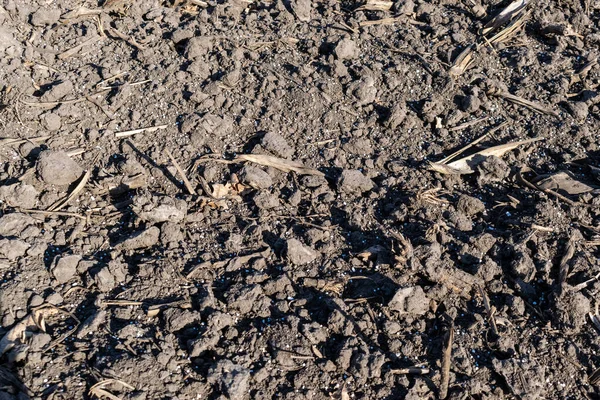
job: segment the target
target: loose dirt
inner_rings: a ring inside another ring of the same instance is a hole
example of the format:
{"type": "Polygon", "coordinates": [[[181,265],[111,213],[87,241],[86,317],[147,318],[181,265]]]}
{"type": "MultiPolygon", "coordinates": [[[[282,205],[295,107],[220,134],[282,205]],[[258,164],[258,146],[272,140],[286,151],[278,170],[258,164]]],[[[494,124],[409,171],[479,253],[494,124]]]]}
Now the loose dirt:
{"type": "Polygon", "coordinates": [[[598,314],[600,223],[600,3],[591,0],[515,2],[503,18],[494,19],[510,2],[430,0],[367,1],[137,0],[78,1],[4,0],[0,2],[0,399],[435,399],[588,399],[600,397],[600,318],[598,314]]]}

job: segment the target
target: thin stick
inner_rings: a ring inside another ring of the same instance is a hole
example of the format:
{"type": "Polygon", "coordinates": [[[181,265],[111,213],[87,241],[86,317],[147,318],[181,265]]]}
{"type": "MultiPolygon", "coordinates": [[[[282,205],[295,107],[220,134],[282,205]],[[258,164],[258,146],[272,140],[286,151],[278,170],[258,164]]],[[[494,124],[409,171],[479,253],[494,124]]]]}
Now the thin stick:
{"type": "Polygon", "coordinates": [[[0,146],[9,145],[19,145],[28,142],[42,142],[47,140],[51,137],[49,136],[39,136],[41,137],[29,138],[22,139],[4,138],[0,138],[0,146]]]}
{"type": "Polygon", "coordinates": [[[72,48],[64,52],[59,54],[57,57],[58,59],[63,60],[72,56],[79,52],[82,48],[87,47],[96,42],[97,41],[101,40],[104,38],[101,36],[95,36],[91,38],[72,48]]]}
{"type": "Polygon", "coordinates": [[[178,163],[169,150],[165,150],[172,163],[175,167],[177,171],[180,175],[181,176],[185,186],[188,191],[190,195],[195,195],[197,194],[190,182],[186,176],[183,170],[178,163]]]}
{"type": "Polygon", "coordinates": [[[88,218],[87,217],[76,213],[70,212],[48,211],[43,210],[23,209],[19,209],[18,208],[19,212],[31,214],[40,214],[48,216],[57,215],[55,216],[75,217],[87,222],[88,218]]]}
{"type": "Polygon", "coordinates": [[[85,172],[79,183],[75,188],[66,198],[55,203],[47,211],[58,211],[64,207],[78,195],[83,189],[89,180],[91,176],[92,172],[92,167],[85,172]]]}
{"type": "MultiPolygon", "coordinates": [[[[145,80],[139,81],[131,83],[129,83],[129,86],[136,86],[144,84],[152,81],[151,79],[147,79],[145,80]]],[[[103,86],[102,86],[97,89],[104,90],[108,90],[118,88],[123,85],[121,84],[122,85],[103,86]]]]}
{"type": "Polygon", "coordinates": [[[425,375],[430,373],[430,369],[428,368],[408,367],[409,368],[395,369],[390,370],[390,374],[391,373],[395,375],[404,375],[408,374],[419,375],[425,375]]]}
{"type": "Polygon", "coordinates": [[[483,117],[463,123],[454,127],[447,129],[450,131],[448,132],[458,131],[478,124],[487,120],[491,118],[491,117],[487,116],[489,117],[483,117]]]}
{"type": "Polygon", "coordinates": [[[470,148],[483,140],[488,137],[491,133],[490,131],[479,138],[470,143],[457,151],[451,154],[439,162],[439,163],[444,164],[448,163],[448,162],[464,152],[470,148]]]}
{"type": "Polygon", "coordinates": [[[442,400],[446,399],[448,394],[448,390],[450,375],[451,358],[452,350],[452,346],[454,338],[454,323],[452,322],[447,333],[446,338],[445,346],[443,352],[442,362],[441,379],[439,397],[442,400]]]}
{"type": "Polygon", "coordinates": [[[97,83],[95,86],[97,88],[101,85],[109,82],[129,74],[130,73],[126,71],[124,72],[120,72],[109,77],[97,83]]]}
{"type": "Polygon", "coordinates": [[[487,294],[484,290],[483,287],[477,284],[476,286],[483,300],[483,302],[493,334],[497,337],[500,336],[497,329],[497,325],[494,316],[495,312],[490,305],[489,300],[487,294]]]}
{"type": "Polygon", "coordinates": [[[511,102],[541,113],[559,118],[560,116],[557,112],[549,109],[541,105],[525,99],[500,90],[493,90],[487,93],[502,98],[503,98],[511,102]]]}
{"type": "Polygon", "coordinates": [[[569,271],[569,262],[573,257],[575,253],[576,247],[576,240],[577,242],[576,236],[572,234],[569,239],[565,251],[565,253],[561,259],[559,270],[559,278],[558,282],[560,290],[564,288],[569,271]]]}
{"type": "Polygon", "coordinates": [[[138,133],[147,132],[153,132],[158,130],[163,129],[168,127],[168,123],[163,125],[159,125],[150,127],[141,128],[133,130],[117,132],[115,133],[115,137],[117,138],[121,138],[131,136],[138,133]]]}
{"type": "Polygon", "coordinates": [[[117,37],[134,47],[140,51],[144,51],[145,47],[141,45],[131,37],[129,37],[123,33],[116,29],[108,26],[108,30],[112,35],[117,37]]]}
{"type": "Polygon", "coordinates": [[[102,304],[104,306],[140,306],[144,304],[144,303],[140,301],[120,300],[109,300],[107,301],[103,301],[102,304]]]}
{"type": "Polygon", "coordinates": [[[517,173],[518,180],[526,186],[534,190],[537,190],[553,196],[563,201],[572,206],[594,207],[594,205],[582,203],[580,202],[576,202],[550,189],[545,189],[538,186],[526,180],[523,176],[521,169],[517,173]]]}

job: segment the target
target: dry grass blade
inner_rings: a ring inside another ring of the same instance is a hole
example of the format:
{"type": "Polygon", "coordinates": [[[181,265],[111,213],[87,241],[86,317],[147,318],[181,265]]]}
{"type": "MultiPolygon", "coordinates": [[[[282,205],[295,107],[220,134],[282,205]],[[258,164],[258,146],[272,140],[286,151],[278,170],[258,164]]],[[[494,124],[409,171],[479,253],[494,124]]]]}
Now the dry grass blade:
{"type": "Polygon", "coordinates": [[[49,136],[43,136],[39,137],[24,139],[4,138],[0,138],[0,146],[9,145],[19,145],[28,142],[42,142],[47,140],[51,137],[49,136]]]}
{"type": "Polygon", "coordinates": [[[98,382],[89,389],[88,394],[90,396],[94,396],[98,398],[107,398],[111,400],[122,400],[120,397],[116,396],[104,389],[106,386],[117,383],[130,390],[135,390],[134,387],[120,380],[116,379],[109,379],[98,382]]]}
{"type": "Polygon", "coordinates": [[[449,384],[452,349],[452,345],[454,340],[454,325],[452,322],[447,333],[443,352],[441,368],[441,381],[440,385],[439,398],[443,400],[447,398],[449,384]]]}
{"type": "Polygon", "coordinates": [[[58,211],[70,203],[84,188],[90,178],[92,173],[92,168],[85,172],[77,186],[73,190],[67,197],[62,200],[60,200],[53,204],[47,211],[58,211]]]}
{"type": "Polygon", "coordinates": [[[405,19],[405,16],[401,15],[403,16],[384,18],[376,20],[371,20],[361,21],[359,24],[360,27],[372,26],[377,25],[391,25],[405,19]]]}
{"type": "Polygon", "coordinates": [[[451,132],[462,130],[486,121],[490,119],[492,117],[482,117],[469,121],[465,122],[461,124],[448,129],[450,133],[451,132]]]}
{"type": "Polygon", "coordinates": [[[430,373],[430,369],[429,368],[409,367],[407,368],[397,369],[393,369],[389,372],[395,375],[425,375],[430,373]]]}
{"type": "Polygon", "coordinates": [[[41,210],[23,209],[19,209],[19,212],[33,214],[39,214],[47,216],[58,216],[73,217],[78,218],[84,221],[88,221],[88,217],[76,213],[68,212],[61,212],[49,211],[41,210]]]}
{"type": "Polygon", "coordinates": [[[367,3],[354,10],[357,11],[365,11],[363,10],[372,11],[389,11],[392,7],[394,3],[392,1],[380,0],[367,0],[367,3]]]}
{"type": "Polygon", "coordinates": [[[10,350],[15,346],[20,343],[23,336],[28,327],[35,325],[34,320],[32,315],[30,314],[10,329],[0,340],[0,356],[10,350]]]}
{"type": "Polygon", "coordinates": [[[69,11],[61,15],[61,22],[66,22],[67,20],[76,19],[76,18],[89,16],[102,14],[103,10],[99,9],[89,9],[83,6],[82,6],[75,10],[69,11]]]}
{"type": "Polygon", "coordinates": [[[309,175],[324,176],[324,174],[318,170],[306,167],[298,162],[267,155],[251,154],[241,154],[233,161],[247,161],[261,165],[278,169],[285,172],[295,172],[301,175],[309,175]]]}
{"type": "Polygon", "coordinates": [[[523,14],[518,18],[513,21],[507,26],[502,30],[498,32],[498,33],[488,40],[485,40],[490,44],[494,44],[503,42],[507,40],[515,33],[524,25],[525,21],[529,16],[531,12],[528,12],[523,14]]]}
{"type": "Polygon", "coordinates": [[[138,133],[147,132],[154,132],[158,130],[167,128],[169,124],[165,124],[163,125],[159,125],[155,126],[136,129],[132,130],[118,132],[114,133],[116,138],[121,138],[131,136],[138,133]]]}
{"type": "Polygon", "coordinates": [[[590,384],[595,385],[599,383],[600,381],[600,368],[597,368],[590,376],[589,374],[588,380],[590,384]]]}
{"type": "Polygon", "coordinates": [[[459,76],[463,74],[473,62],[473,52],[475,49],[475,45],[471,44],[464,49],[456,58],[453,63],[448,73],[452,76],[459,76]]]}
{"type": "Polygon", "coordinates": [[[593,191],[598,188],[586,184],[578,180],[568,173],[569,172],[561,171],[554,174],[542,176],[538,179],[532,180],[536,185],[542,189],[560,190],[570,195],[576,195],[586,193],[593,191]]]}
{"type": "Polygon", "coordinates": [[[541,140],[544,138],[534,138],[521,141],[513,142],[488,148],[450,163],[436,162],[429,163],[429,169],[444,174],[470,174],[475,172],[473,168],[480,163],[487,157],[492,156],[501,157],[506,153],[522,145],[541,140]]]}
{"type": "Polygon", "coordinates": [[[538,104],[522,98],[500,90],[493,90],[487,93],[491,95],[503,98],[515,104],[520,105],[533,110],[539,112],[543,114],[550,115],[559,118],[559,114],[556,112],[538,104]]]}
{"type": "Polygon", "coordinates": [[[528,3],[527,0],[515,0],[505,8],[482,28],[480,32],[481,35],[485,35],[499,27],[505,23],[511,20],[522,10],[526,7],[528,3]]]}
{"type": "Polygon", "coordinates": [[[103,39],[103,37],[101,36],[95,36],[91,38],[72,48],[64,52],[57,55],[58,60],[63,60],[67,58],[71,57],[78,53],[81,49],[88,48],[94,43],[103,39]]]}
{"type": "Polygon", "coordinates": [[[530,182],[523,177],[523,169],[520,169],[517,173],[517,177],[518,181],[531,189],[544,192],[545,193],[553,196],[559,199],[572,206],[594,207],[598,207],[597,206],[574,201],[566,197],[561,194],[550,189],[545,189],[538,186],[530,182]]]}
{"type": "Polygon", "coordinates": [[[594,313],[590,312],[588,314],[590,318],[590,319],[596,328],[597,329],[600,331],[600,317],[598,313],[598,303],[596,303],[595,307],[595,311],[594,313]]]}

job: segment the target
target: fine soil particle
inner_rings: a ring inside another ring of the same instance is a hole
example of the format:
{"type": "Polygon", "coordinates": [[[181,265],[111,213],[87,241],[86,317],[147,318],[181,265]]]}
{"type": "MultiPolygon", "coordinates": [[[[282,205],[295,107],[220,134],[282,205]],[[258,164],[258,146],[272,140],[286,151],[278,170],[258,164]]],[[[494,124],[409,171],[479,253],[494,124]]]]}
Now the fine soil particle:
{"type": "Polygon", "coordinates": [[[600,7],[598,1],[522,2],[524,12],[496,27],[492,21],[511,1],[400,0],[396,1],[144,1],[4,0],[0,6],[0,399],[365,399],[599,399],[600,323],[596,301],[600,287],[600,63],[600,7]],[[443,165],[458,161],[466,166],[456,173],[443,165]],[[509,150],[497,146],[527,140],[527,144],[509,150]]]}

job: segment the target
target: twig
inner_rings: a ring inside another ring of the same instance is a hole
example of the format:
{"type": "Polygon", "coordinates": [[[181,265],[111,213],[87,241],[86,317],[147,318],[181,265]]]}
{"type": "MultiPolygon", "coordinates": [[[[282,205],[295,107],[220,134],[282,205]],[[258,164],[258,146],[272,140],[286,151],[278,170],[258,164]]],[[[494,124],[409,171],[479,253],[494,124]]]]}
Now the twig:
{"type": "Polygon", "coordinates": [[[395,369],[390,370],[390,374],[391,373],[395,375],[405,375],[409,374],[416,375],[425,375],[430,373],[430,369],[428,368],[408,367],[409,368],[395,369]]]}
{"type": "Polygon", "coordinates": [[[62,53],[58,54],[57,58],[61,60],[63,60],[72,56],[79,52],[82,48],[87,47],[88,47],[97,41],[101,40],[104,38],[101,36],[95,36],[91,38],[72,48],[62,53]]]}
{"type": "Polygon", "coordinates": [[[79,183],[74,189],[67,197],[62,200],[60,200],[53,204],[47,211],[58,211],[64,207],[78,195],[83,189],[87,183],[92,173],[92,167],[85,172],[79,183]]]}
{"type": "Polygon", "coordinates": [[[55,216],[75,217],[80,219],[84,221],[88,221],[88,217],[72,212],[47,211],[45,210],[22,209],[18,209],[19,212],[31,214],[40,214],[48,216],[57,215],[55,216]]]}
{"type": "Polygon", "coordinates": [[[454,324],[453,320],[450,326],[446,335],[446,339],[444,347],[442,360],[441,379],[439,397],[442,400],[446,399],[448,392],[449,383],[450,375],[451,357],[452,353],[452,346],[454,338],[454,324]]]}
{"type": "Polygon", "coordinates": [[[534,190],[540,191],[553,196],[559,199],[572,206],[595,207],[594,205],[582,203],[580,202],[576,202],[550,189],[542,188],[537,185],[530,182],[524,178],[522,174],[521,168],[517,173],[517,178],[521,183],[530,188],[534,190]]]}
{"type": "Polygon", "coordinates": [[[147,132],[154,132],[158,130],[167,128],[169,124],[163,124],[165,125],[160,125],[149,127],[142,128],[126,131],[116,132],[115,135],[116,138],[121,138],[131,136],[138,133],[147,132]]]}
{"type": "Polygon", "coordinates": [[[483,117],[463,123],[454,127],[448,129],[449,132],[452,132],[461,130],[475,125],[490,119],[491,117],[487,116],[489,117],[483,117]]]}
{"type": "Polygon", "coordinates": [[[172,163],[181,177],[183,181],[186,188],[191,195],[195,195],[197,194],[190,182],[186,176],[185,173],[178,163],[169,150],[166,150],[166,153],[170,159],[172,163]]]}
{"type": "Polygon", "coordinates": [[[485,307],[489,322],[493,333],[495,338],[500,337],[497,329],[497,325],[495,319],[495,308],[490,307],[489,299],[487,295],[482,286],[476,285],[477,288],[483,300],[484,307],[485,307]]]}
{"type": "Polygon", "coordinates": [[[108,32],[124,41],[134,47],[140,51],[144,51],[145,47],[141,45],[131,37],[129,37],[123,33],[116,29],[109,26],[108,29],[107,27],[108,32]]]}
{"type": "Polygon", "coordinates": [[[52,136],[39,136],[41,137],[29,138],[22,139],[4,138],[0,138],[0,146],[9,145],[19,145],[28,142],[42,142],[47,140],[52,136]]]}
{"type": "Polygon", "coordinates": [[[561,116],[556,112],[536,103],[500,90],[492,90],[487,93],[491,95],[503,98],[515,104],[520,105],[535,111],[558,118],[561,116]]]}

